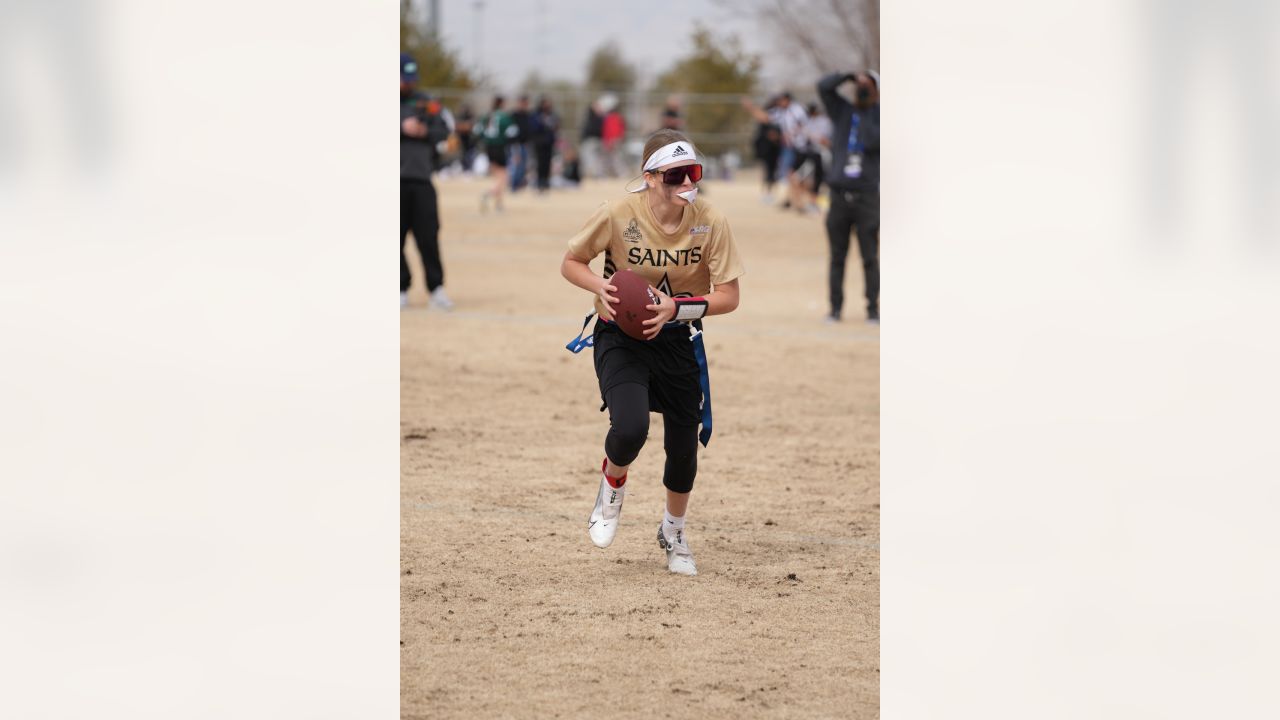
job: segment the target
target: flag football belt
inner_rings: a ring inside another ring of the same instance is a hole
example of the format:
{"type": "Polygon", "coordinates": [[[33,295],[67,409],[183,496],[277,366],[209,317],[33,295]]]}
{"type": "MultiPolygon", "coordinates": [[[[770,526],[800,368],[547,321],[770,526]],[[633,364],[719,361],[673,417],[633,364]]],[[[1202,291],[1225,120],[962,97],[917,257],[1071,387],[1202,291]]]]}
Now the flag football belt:
{"type": "MultiPolygon", "coordinates": [[[[708,367],[702,329],[690,321],[674,320],[664,324],[663,330],[682,325],[687,325],[691,332],[690,340],[693,344],[694,355],[699,369],[699,380],[702,392],[700,441],[704,447],[708,446],[712,431],[713,422],[708,367]]],[[[595,312],[586,315],[582,328],[576,337],[566,345],[566,349],[575,354],[579,353],[585,348],[594,346],[594,334],[586,334],[586,330],[595,312]]],[[[702,303],[702,312],[705,313],[706,301],[698,298],[702,303]]],[[[601,318],[601,323],[614,324],[609,321],[601,318]]]]}

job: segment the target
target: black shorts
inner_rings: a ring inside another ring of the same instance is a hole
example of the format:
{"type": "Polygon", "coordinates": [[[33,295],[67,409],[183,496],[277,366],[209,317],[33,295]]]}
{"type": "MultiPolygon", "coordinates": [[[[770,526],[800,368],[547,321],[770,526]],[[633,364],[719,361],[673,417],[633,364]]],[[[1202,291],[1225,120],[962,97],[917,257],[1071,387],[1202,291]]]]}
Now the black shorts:
{"type": "Polygon", "coordinates": [[[507,163],[507,153],[505,145],[485,145],[486,152],[490,165],[502,167],[506,167],[507,163]]]}
{"type": "Polygon", "coordinates": [[[798,172],[801,171],[806,164],[813,164],[816,170],[821,161],[821,157],[817,152],[801,151],[795,151],[791,170],[798,172]]]}
{"type": "Polygon", "coordinates": [[[700,374],[690,338],[690,331],[683,323],[665,328],[657,337],[649,341],[636,340],[626,335],[614,324],[598,320],[593,331],[594,362],[602,400],[612,388],[625,383],[636,383],[648,388],[650,411],[662,413],[667,422],[682,425],[697,425],[701,418],[701,393],[700,374]]]}

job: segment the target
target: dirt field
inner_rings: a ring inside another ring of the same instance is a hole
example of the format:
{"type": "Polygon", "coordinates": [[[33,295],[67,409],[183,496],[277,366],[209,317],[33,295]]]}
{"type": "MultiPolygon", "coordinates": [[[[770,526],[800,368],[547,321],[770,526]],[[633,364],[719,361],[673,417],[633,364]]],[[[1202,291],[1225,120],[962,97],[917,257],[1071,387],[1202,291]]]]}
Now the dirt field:
{"type": "Polygon", "coordinates": [[[826,307],[826,244],[820,216],[802,216],[762,204],[754,171],[734,183],[705,183],[706,197],[729,217],[746,267],[739,310],[705,323],[716,425],[710,447],[702,450],[686,528],[700,574],[693,578],[671,575],[654,537],[663,511],[661,418],[654,415],[648,443],[630,472],[626,505],[615,543],[603,551],[592,546],[585,527],[596,493],[607,415],[601,412],[589,349],[577,357],[563,349],[589,310],[591,296],[563,281],[557,270],[567,241],[602,200],[621,195],[621,180],[540,197],[509,197],[504,215],[479,213],[479,180],[439,180],[446,287],[458,306],[449,314],[429,310],[416,255],[412,307],[401,313],[401,667],[403,718],[698,717],[872,718],[879,715],[879,330],[861,322],[861,274],[854,245],[850,262],[846,322],[831,327],[820,322],[826,307]]]}

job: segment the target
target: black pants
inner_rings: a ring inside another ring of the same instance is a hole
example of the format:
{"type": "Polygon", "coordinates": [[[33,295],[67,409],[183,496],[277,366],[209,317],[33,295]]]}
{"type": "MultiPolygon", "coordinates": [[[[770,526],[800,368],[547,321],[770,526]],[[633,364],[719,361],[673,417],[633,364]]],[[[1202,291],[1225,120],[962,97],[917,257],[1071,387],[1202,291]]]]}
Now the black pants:
{"type": "Polygon", "coordinates": [[[878,250],[879,232],[879,192],[851,192],[832,188],[830,209],[826,221],[830,252],[829,282],[831,313],[838,318],[841,314],[844,300],[843,284],[851,233],[856,230],[858,245],[862,261],[868,317],[878,317],[879,276],[878,250]]]}
{"type": "Polygon", "coordinates": [[[759,155],[763,167],[764,177],[764,184],[767,190],[772,190],[775,183],[780,157],[780,148],[774,147],[759,155]]]}
{"type": "Polygon", "coordinates": [[[825,174],[825,167],[823,157],[819,151],[812,153],[812,160],[814,167],[814,174],[810,180],[811,190],[816,196],[819,193],[822,187],[825,174]]]}
{"type": "Polygon", "coordinates": [[[793,170],[798,173],[802,171],[806,165],[812,166],[812,173],[803,181],[802,186],[816,194],[821,188],[824,166],[821,154],[816,151],[807,151],[805,152],[796,152],[793,162],[793,170]]]}
{"type": "Polygon", "coordinates": [[[697,471],[698,425],[700,421],[701,390],[698,367],[689,339],[688,327],[667,327],[652,341],[639,341],[626,336],[612,323],[597,322],[594,334],[593,356],[602,397],[610,414],[610,428],[605,440],[606,455],[617,465],[630,465],[639,454],[647,439],[651,411],[661,413],[664,419],[664,447],[667,452],[662,484],[675,493],[691,492],[697,471]]]}
{"type": "Polygon", "coordinates": [[[541,190],[547,190],[550,186],[550,178],[553,147],[551,144],[536,143],[535,146],[537,179],[537,187],[541,190]]]}
{"type": "Polygon", "coordinates": [[[411,274],[404,252],[407,233],[412,230],[417,248],[425,266],[427,291],[431,292],[444,283],[443,270],[440,258],[438,238],[440,228],[436,190],[430,180],[415,180],[401,178],[400,215],[400,292],[407,291],[411,283],[411,274]]]}

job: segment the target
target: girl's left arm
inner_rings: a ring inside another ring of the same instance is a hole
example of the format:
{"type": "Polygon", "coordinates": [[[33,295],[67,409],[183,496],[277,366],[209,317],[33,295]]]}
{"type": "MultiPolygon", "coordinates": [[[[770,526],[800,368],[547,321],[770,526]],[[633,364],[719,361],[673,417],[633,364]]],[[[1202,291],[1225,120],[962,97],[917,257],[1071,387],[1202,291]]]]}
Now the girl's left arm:
{"type": "Polygon", "coordinates": [[[739,304],[739,282],[737,278],[725,284],[714,286],[713,292],[707,295],[708,306],[706,315],[726,314],[735,310],[739,304]]]}
{"type": "MultiPolygon", "coordinates": [[[[739,284],[737,278],[725,284],[713,286],[713,291],[702,298],[706,304],[705,311],[694,315],[695,318],[732,312],[739,306],[739,284]]],[[[641,323],[648,327],[643,331],[647,339],[653,339],[665,323],[675,318],[678,310],[677,301],[658,290],[654,289],[660,301],[658,305],[650,305],[645,307],[656,312],[655,317],[641,323]]],[[[701,304],[690,298],[680,298],[681,301],[694,303],[695,307],[701,304]]]]}

